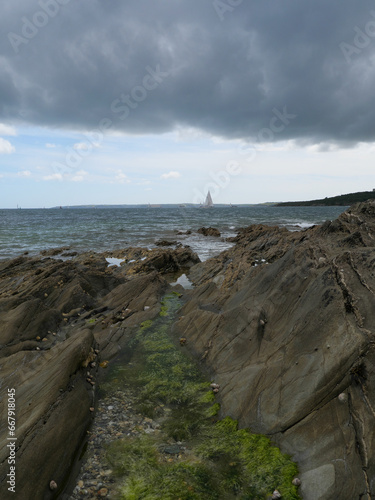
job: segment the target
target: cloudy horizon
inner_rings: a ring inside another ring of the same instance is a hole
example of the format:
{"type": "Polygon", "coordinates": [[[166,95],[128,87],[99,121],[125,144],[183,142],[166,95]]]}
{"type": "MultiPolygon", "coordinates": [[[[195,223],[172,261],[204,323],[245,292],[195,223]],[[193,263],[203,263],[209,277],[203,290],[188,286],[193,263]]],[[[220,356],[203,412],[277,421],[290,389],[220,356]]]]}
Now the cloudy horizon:
{"type": "Polygon", "coordinates": [[[261,1],[247,2],[240,0],[131,0],[127,2],[96,0],[76,2],[69,0],[21,1],[3,6],[0,48],[0,208],[88,204],[179,203],[200,202],[208,188],[213,192],[216,203],[252,203],[323,198],[349,192],[371,190],[375,187],[372,165],[375,139],[375,111],[373,106],[375,61],[375,5],[366,0],[359,5],[345,0],[306,2],[284,1],[282,5],[261,1]]]}

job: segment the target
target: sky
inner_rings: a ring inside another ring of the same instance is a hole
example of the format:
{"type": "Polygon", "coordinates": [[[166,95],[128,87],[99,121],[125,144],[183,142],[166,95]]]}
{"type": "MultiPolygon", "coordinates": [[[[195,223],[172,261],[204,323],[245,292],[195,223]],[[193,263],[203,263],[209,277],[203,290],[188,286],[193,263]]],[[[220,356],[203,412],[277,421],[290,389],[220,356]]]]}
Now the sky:
{"type": "Polygon", "coordinates": [[[266,0],[18,0],[4,3],[0,22],[0,208],[29,208],[86,204],[201,203],[210,189],[214,203],[254,203],[313,199],[375,188],[374,168],[375,138],[375,7],[374,1],[332,0],[285,0],[278,2],[266,0]]]}

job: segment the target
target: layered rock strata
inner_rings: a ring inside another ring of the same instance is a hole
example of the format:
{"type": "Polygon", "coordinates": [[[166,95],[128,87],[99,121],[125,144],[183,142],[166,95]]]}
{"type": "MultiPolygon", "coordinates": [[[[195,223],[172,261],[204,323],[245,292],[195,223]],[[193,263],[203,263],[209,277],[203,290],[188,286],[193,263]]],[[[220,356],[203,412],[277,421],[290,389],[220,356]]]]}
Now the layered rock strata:
{"type": "Polygon", "coordinates": [[[104,255],[89,252],[66,260],[58,258],[66,249],[52,250],[44,253],[55,257],[22,257],[0,263],[0,416],[0,439],[2,444],[12,442],[7,420],[8,390],[14,389],[16,424],[14,434],[16,465],[16,494],[8,490],[10,449],[4,444],[0,451],[0,484],[1,498],[29,500],[57,498],[63,490],[72,467],[94,416],[99,372],[124,346],[141,322],[152,318],[159,313],[161,296],[169,283],[161,276],[187,268],[200,260],[190,249],[184,247],[174,250],[138,251],[134,249],[126,249],[120,252],[125,264],[119,267],[109,267],[104,255]]]}
{"type": "Polygon", "coordinates": [[[222,413],[239,419],[241,425],[268,435],[297,461],[301,470],[302,492],[304,500],[346,500],[375,498],[375,202],[371,201],[355,206],[343,213],[337,220],[299,232],[289,232],[284,228],[255,225],[241,230],[235,239],[236,245],[218,256],[192,268],[189,276],[198,287],[192,292],[174,328],[176,336],[186,338],[186,345],[201,362],[220,386],[222,413]]]}

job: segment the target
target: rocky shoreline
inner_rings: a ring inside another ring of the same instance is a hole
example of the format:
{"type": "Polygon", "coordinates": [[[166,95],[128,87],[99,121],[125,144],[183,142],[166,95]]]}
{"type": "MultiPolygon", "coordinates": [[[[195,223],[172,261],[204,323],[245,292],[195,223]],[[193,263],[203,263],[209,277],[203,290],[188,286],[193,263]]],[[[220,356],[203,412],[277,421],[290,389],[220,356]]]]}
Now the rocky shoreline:
{"type": "Polygon", "coordinates": [[[289,232],[283,228],[257,225],[242,229],[235,239],[236,245],[218,256],[192,268],[189,277],[197,285],[174,327],[175,335],[187,337],[190,350],[206,367],[222,387],[221,398],[223,413],[235,415],[243,426],[268,435],[299,464],[302,483],[301,491],[304,500],[350,500],[354,498],[369,499],[375,497],[375,367],[375,201],[354,205],[335,220],[298,232],[289,232]]]}
{"type": "MultiPolygon", "coordinates": [[[[61,257],[67,249],[50,250],[37,257],[23,256],[0,263],[0,368],[2,376],[0,391],[0,413],[6,416],[7,388],[15,388],[17,424],[17,494],[7,493],[8,453],[4,447],[0,453],[0,483],[3,498],[55,500],[63,495],[73,465],[87,437],[91,458],[81,473],[71,499],[112,497],[113,485],[110,467],[102,466],[101,451],[103,442],[116,435],[159,430],[132,409],[133,394],[128,390],[101,400],[95,414],[98,386],[105,366],[123,350],[141,324],[155,318],[161,310],[160,300],[172,281],[185,272],[196,288],[184,292],[185,305],[173,327],[174,337],[186,339],[186,348],[220,386],[221,413],[239,419],[240,425],[269,436],[298,463],[301,472],[302,492],[304,500],[369,499],[375,496],[375,351],[375,252],[375,202],[369,201],[350,208],[335,221],[297,232],[257,224],[240,230],[232,248],[203,263],[186,247],[153,249],[129,248],[109,254],[88,253],[61,257]],[[123,259],[119,267],[109,266],[106,257],[123,259]],[[122,412],[126,420],[117,418],[122,412]]],[[[0,423],[1,441],[6,442],[9,430],[4,418],[0,423]]]]}
{"type": "MultiPolygon", "coordinates": [[[[42,257],[23,256],[0,264],[0,321],[2,325],[0,336],[0,367],[2,378],[0,393],[0,413],[6,416],[7,388],[15,388],[16,420],[17,493],[8,492],[6,483],[9,470],[7,447],[2,447],[0,454],[0,484],[3,498],[38,499],[58,498],[63,492],[76,456],[93,420],[96,397],[98,372],[102,370],[101,365],[117,355],[142,322],[154,318],[160,310],[160,300],[169,283],[163,276],[171,276],[195,264],[199,259],[190,249],[182,247],[174,250],[125,249],[120,253],[126,262],[120,267],[109,266],[105,256],[91,252],[63,260],[58,257],[65,250],[49,251],[42,257]]],[[[1,443],[6,442],[9,435],[7,421],[4,417],[0,423],[1,443]]]]}

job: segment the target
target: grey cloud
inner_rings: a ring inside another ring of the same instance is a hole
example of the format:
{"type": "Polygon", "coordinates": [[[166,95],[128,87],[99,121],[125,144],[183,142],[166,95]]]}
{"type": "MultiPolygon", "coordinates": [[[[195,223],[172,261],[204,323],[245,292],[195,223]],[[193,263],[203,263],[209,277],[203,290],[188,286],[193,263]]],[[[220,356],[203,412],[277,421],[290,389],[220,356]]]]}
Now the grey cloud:
{"type": "Polygon", "coordinates": [[[373,141],[375,137],[374,79],[375,31],[375,5],[368,0],[356,4],[351,0],[282,1],[258,0],[253,1],[207,0],[111,0],[38,0],[19,0],[4,7],[0,24],[3,35],[0,42],[0,121],[13,124],[26,123],[50,127],[94,130],[103,118],[111,119],[113,129],[134,133],[162,133],[180,126],[197,127],[209,133],[231,138],[256,140],[261,130],[268,127],[276,109],[296,115],[281,131],[269,136],[269,140],[290,139],[320,143],[335,142],[345,145],[363,141],[373,141]],[[169,73],[153,89],[150,79],[142,91],[149,68],[169,73]],[[42,23],[46,16],[48,22],[27,39],[22,32],[26,20],[42,23]],[[112,103],[132,92],[132,107],[123,102],[121,112],[111,110],[112,103]],[[37,15],[43,6],[55,15],[37,15]],[[219,17],[217,10],[219,5],[229,6],[219,17]],[[363,30],[364,38],[358,38],[358,30],[363,30]],[[10,33],[24,37],[22,41],[10,33]]]}

